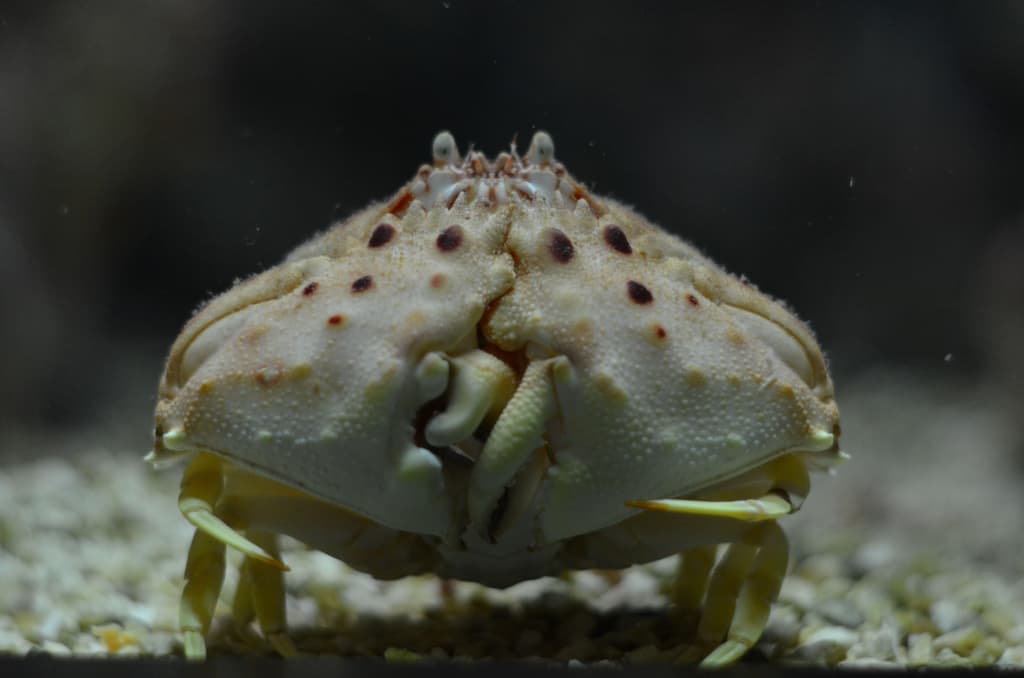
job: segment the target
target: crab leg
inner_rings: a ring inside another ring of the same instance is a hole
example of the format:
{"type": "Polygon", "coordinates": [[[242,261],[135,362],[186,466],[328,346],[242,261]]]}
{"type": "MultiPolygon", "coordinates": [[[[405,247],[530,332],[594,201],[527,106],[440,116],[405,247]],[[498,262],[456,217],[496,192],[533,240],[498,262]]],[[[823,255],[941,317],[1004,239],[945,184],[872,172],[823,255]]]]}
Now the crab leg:
{"type": "Polygon", "coordinates": [[[742,585],[726,641],[720,645],[702,661],[701,665],[707,667],[727,665],[736,661],[755,644],[765,629],[772,603],[778,596],[788,563],[788,542],[782,529],[774,521],[760,524],[750,538],[758,543],[758,553],[742,585]]]}
{"type": "MultiPolygon", "coordinates": [[[[255,559],[247,558],[245,562],[249,569],[251,600],[257,621],[264,636],[267,640],[281,656],[288,657],[298,655],[297,650],[286,633],[285,592],[283,571],[255,559]]],[[[246,534],[275,558],[279,557],[278,539],[274,533],[250,530],[246,534]]]]}
{"type": "Polygon", "coordinates": [[[729,481],[703,490],[705,499],[665,499],[627,502],[628,506],[650,511],[694,515],[724,517],[750,522],[757,522],[773,520],[798,510],[809,490],[810,483],[806,464],[795,455],[789,454],[778,458],[751,472],[729,481]],[[755,499],[724,499],[729,496],[757,494],[766,493],[755,499]],[[712,498],[724,496],[722,500],[712,498]]]}
{"type": "Polygon", "coordinates": [[[209,626],[222,587],[225,570],[225,544],[201,530],[196,529],[188,554],[184,576],[186,581],[179,607],[179,624],[183,634],[184,653],[188,660],[203,660],[206,656],[206,648],[204,638],[209,626]]]}
{"type": "Polygon", "coordinates": [[[179,499],[179,508],[186,519],[200,530],[216,540],[240,551],[249,557],[283,571],[290,569],[277,558],[266,552],[263,548],[247,539],[214,514],[213,507],[216,503],[223,487],[222,463],[211,454],[200,453],[186,470],[182,481],[179,499]]]}
{"type": "MultiPolygon", "coordinates": [[[[709,490],[713,494],[728,494],[765,486],[777,488],[758,498],[730,500],[672,499],[628,502],[630,506],[648,511],[731,519],[756,523],[739,541],[730,544],[709,578],[716,547],[699,547],[683,553],[676,579],[675,600],[680,610],[696,609],[705,598],[698,630],[698,638],[704,646],[717,646],[702,662],[702,666],[720,666],[734,662],[753,646],[765,628],[772,603],[777,598],[788,562],[788,545],[785,535],[775,520],[794,511],[807,493],[808,480],[806,466],[795,456],[787,455],[746,476],[709,490]]],[[[689,651],[677,658],[677,662],[686,663],[696,658],[689,651]]]]}
{"type": "Polygon", "coordinates": [[[704,645],[713,645],[719,643],[726,634],[733,618],[738,594],[752,567],[757,551],[757,546],[739,541],[728,546],[723,557],[715,568],[709,583],[707,594],[698,629],[698,638],[704,645]]]}
{"type": "Polygon", "coordinates": [[[232,619],[238,632],[242,632],[253,620],[255,616],[252,587],[251,560],[246,557],[239,567],[239,576],[232,601],[232,619]]]}
{"type": "Polygon", "coordinates": [[[714,565],[718,546],[705,546],[692,548],[681,554],[672,593],[673,600],[678,610],[682,612],[696,612],[700,610],[706,594],[711,571],[714,565]]]}
{"type": "Polygon", "coordinates": [[[770,493],[757,499],[729,501],[716,501],[672,499],[627,502],[628,506],[652,511],[724,517],[753,522],[772,520],[792,512],[792,506],[785,498],[775,493],[770,493]]]}

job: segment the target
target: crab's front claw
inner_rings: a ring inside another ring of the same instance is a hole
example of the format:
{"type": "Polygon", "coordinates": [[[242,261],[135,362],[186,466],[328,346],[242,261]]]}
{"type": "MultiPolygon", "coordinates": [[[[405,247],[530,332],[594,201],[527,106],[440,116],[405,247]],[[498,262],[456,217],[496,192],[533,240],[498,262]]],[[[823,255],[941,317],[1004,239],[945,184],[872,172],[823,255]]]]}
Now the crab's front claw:
{"type": "Polygon", "coordinates": [[[515,386],[515,374],[507,364],[491,354],[478,349],[449,360],[454,374],[450,386],[450,393],[446,410],[433,418],[426,427],[425,436],[430,445],[441,447],[454,445],[470,437],[488,416],[496,416],[508,402],[515,386]]]}
{"type": "Polygon", "coordinates": [[[467,500],[470,523],[479,527],[489,525],[502,496],[515,478],[529,463],[534,456],[534,451],[541,445],[546,424],[555,411],[554,379],[568,369],[568,360],[563,356],[530,362],[514,394],[503,409],[490,434],[471,475],[467,500]]]}

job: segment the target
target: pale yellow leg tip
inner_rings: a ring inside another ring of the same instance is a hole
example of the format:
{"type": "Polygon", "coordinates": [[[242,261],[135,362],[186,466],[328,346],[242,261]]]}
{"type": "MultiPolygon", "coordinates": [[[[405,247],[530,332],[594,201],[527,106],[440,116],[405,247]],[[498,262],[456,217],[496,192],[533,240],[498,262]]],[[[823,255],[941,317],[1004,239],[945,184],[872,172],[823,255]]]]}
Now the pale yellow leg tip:
{"type": "Polygon", "coordinates": [[[205,641],[201,632],[194,630],[187,630],[183,632],[183,642],[185,658],[190,661],[204,661],[206,658],[206,646],[205,641]]]}
{"type": "Polygon", "coordinates": [[[283,632],[276,632],[267,635],[267,640],[277,653],[284,658],[289,658],[298,656],[299,652],[293,642],[287,634],[283,632]]]}
{"type": "Polygon", "coordinates": [[[713,651],[701,661],[700,667],[707,668],[723,667],[734,663],[744,656],[750,648],[750,645],[738,640],[727,640],[713,651]]]}

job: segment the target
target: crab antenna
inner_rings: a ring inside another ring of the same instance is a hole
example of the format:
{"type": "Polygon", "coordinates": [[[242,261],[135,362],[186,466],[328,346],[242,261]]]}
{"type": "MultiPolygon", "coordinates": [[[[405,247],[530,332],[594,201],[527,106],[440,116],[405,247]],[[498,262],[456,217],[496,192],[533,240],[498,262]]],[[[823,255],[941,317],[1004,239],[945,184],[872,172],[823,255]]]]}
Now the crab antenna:
{"type": "Polygon", "coordinates": [[[554,158],[554,145],[552,137],[546,132],[538,130],[534,135],[526,153],[526,158],[529,163],[533,165],[543,165],[551,162],[554,158]]]}
{"type": "Polygon", "coordinates": [[[445,130],[437,134],[433,140],[432,149],[434,164],[439,167],[457,165],[461,160],[456,142],[453,136],[449,131],[445,130]]]}

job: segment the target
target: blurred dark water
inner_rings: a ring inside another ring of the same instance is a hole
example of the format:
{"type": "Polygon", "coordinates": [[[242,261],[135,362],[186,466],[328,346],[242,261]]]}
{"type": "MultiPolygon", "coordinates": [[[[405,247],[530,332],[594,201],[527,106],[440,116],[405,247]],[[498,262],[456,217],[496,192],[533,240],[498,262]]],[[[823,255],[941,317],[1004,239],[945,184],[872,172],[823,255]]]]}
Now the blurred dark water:
{"type": "Polygon", "coordinates": [[[393,192],[429,157],[431,136],[441,128],[493,155],[518,134],[521,148],[536,128],[553,133],[559,159],[597,192],[618,197],[795,308],[814,327],[831,357],[842,395],[842,376],[881,363],[961,377],[985,376],[1021,395],[1018,356],[1024,333],[1024,4],[1015,2],[633,3],[487,2],[206,3],[197,0],[79,3],[68,1],[0,7],[0,412],[0,425],[74,425],[119,413],[144,436],[163,354],[193,307],[234,280],[277,262],[289,248],[351,211],[393,192]]]}

